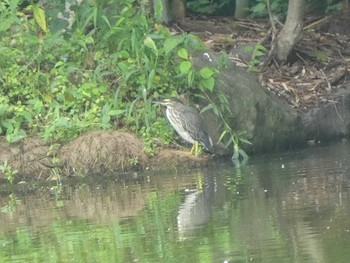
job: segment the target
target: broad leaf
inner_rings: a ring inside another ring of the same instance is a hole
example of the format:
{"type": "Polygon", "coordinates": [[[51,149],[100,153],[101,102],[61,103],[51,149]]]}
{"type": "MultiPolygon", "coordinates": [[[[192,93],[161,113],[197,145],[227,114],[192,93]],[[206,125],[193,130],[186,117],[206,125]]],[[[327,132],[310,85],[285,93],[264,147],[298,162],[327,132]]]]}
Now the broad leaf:
{"type": "Polygon", "coordinates": [[[167,38],[164,42],[164,44],[163,44],[166,55],[167,55],[174,50],[175,47],[181,42],[178,38],[171,37],[167,38]]]}
{"type": "Polygon", "coordinates": [[[178,56],[183,59],[188,60],[188,53],[186,49],[182,48],[178,50],[178,56]]]}
{"type": "Polygon", "coordinates": [[[187,61],[182,61],[180,64],[180,72],[183,74],[187,73],[191,68],[192,67],[192,63],[186,60],[187,61]]]}
{"type": "Polygon", "coordinates": [[[32,5],[34,18],[37,23],[44,32],[47,32],[46,18],[44,10],[36,5],[32,5]]]}
{"type": "Polygon", "coordinates": [[[215,71],[207,67],[205,67],[200,70],[200,74],[202,78],[207,79],[211,77],[215,74],[215,71]]]}
{"type": "Polygon", "coordinates": [[[157,54],[158,52],[158,50],[155,43],[152,38],[148,37],[146,37],[144,41],[144,45],[151,49],[157,54]]]}

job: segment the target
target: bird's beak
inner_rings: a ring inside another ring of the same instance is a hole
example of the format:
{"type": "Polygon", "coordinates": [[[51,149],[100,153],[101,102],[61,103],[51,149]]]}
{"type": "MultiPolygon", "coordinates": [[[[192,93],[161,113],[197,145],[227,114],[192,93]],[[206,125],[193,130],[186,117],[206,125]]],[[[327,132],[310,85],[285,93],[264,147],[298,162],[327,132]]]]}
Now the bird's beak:
{"type": "Polygon", "coordinates": [[[152,103],[157,104],[159,104],[164,105],[164,102],[162,101],[152,100],[152,103]]]}

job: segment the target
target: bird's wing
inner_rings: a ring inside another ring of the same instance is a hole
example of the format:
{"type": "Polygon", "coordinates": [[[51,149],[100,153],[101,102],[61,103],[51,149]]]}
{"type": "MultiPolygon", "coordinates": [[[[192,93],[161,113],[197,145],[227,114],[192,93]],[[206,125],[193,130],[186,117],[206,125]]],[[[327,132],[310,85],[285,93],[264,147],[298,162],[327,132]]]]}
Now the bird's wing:
{"type": "Polygon", "coordinates": [[[191,108],[186,108],[180,113],[186,116],[186,118],[179,118],[181,119],[181,123],[183,127],[191,136],[193,138],[197,141],[201,142],[209,150],[212,146],[212,142],[206,131],[206,126],[205,128],[204,122],[200,114],[195,110],[191,108]]]}

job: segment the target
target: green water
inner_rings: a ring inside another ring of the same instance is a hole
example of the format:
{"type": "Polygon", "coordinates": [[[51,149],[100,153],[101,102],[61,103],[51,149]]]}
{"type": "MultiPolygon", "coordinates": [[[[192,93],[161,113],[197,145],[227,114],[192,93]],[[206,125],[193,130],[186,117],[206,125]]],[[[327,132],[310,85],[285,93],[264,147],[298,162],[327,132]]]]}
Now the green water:
{"type": "Polygon", "coordinates": [[[350,144],[342,144],[329,147],[316,147],[296,152],[257,157],[250,160],[246,167],[236,171],[231,164],[213,163],[206,169],[177,174],[173,169],[160,173],[135,174],[132,179],[96,178],[91,182],[64,182],[62,189],[43,187],[17,192],[10,196],[3,193],[0,197],[0,262],[198,262],[350,262],[350,144]]]}

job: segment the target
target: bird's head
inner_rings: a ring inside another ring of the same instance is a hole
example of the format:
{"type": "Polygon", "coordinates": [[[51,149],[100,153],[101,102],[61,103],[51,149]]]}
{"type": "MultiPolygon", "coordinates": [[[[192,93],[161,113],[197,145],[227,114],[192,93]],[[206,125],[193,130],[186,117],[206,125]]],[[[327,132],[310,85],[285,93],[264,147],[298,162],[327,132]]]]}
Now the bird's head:
{"type": "Polygon", "coordinates": [[[156,100],[152,101],[153,103],[162,105],[168,107],[174,106],[174,105],[178,104],[182,104],[181,102],[176,99],[172,99],[166,98],[168,99],[156,100]]]}

